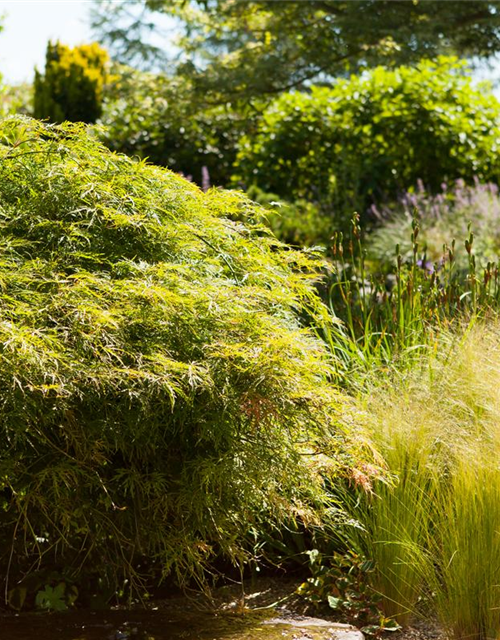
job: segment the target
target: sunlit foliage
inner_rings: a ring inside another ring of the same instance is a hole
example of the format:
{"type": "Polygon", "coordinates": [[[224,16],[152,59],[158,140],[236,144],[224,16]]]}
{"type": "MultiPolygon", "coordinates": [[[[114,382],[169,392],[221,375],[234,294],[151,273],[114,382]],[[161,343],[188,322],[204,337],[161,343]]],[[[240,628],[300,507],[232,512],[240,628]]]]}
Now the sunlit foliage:
{"type": "Polygon", "coordinates": [[[302,197],[330,208],[337,221],[357,210],[363,216],[372,202],[394,197],[420,180],[432,191],[440,190],[443,180],[460,178],[470,181],[476,176],[482,180],[497,180],[500,174],[498,159],[500,104],[488,87],[476,87],[468,76],[465,67],[452,58],[442,58],[436,61],[424,61],[416,67],[401,67],[392,71],[382,67],[344,81],[340,80],[331,88],[315,86],[309,92],[294,92],[282,95],[265,111],[256,135],[249,135],[241,141],[235,180],[247,187],[254,183],[262,189],[290,199],[302,197]]]}
{"type": "Polygon", "coordinates": [[[214,0],[144,0],[131,4],[99,0],[93,22],[100,37],[122,61],[156,63],[175,56],[181,73],[195,82],[201,93],[216,96],[222,101],[246,100],[261,96],[272,96],[295,87],[305,89],[311,82],[330,81],[335,77],[379,64],[389,65],[416,62],[424,57],[453,53],[463,56],[491,56],[500,50],[500,17],[497,2],[477,1],[454,3],[436,1],[362,0],[351,2],[336,0],[312,0],[295,2],[214,0]],[[171,29],[167,30],[157,16],[170,18],[171,29]],[[177,35],[172,49],[172,31],[177,35]]]}
{"type": "Polygon", "coordinates": [[[107,52],[96,43],[78,46],[71,48],[58,42],[56,43],[49,42],[47,48],[45,70],[43,74],[36,70],[34,88],[34,113],[35,117],[57,123],[67,121],[92,123],[96,121],[101,112],[103,86],[107,76],[107,67],[109,60],[107,52]]]}
{"type": "Polygon", "coordinates": [[[221,554],[235,563],[249,559],[245,538],[250,529],[258,533],[260,524],[300,518],[325,507],[326,495],[317,469],[329,469],[330,476],[352,466],[356,451],[338,417],[344,400],[330,384],[334,372],[324,347],[302,323],[299,316],[325,314],[312,286],[317,276],[318,259],[282,246],[258,223],[262,211],[239,193],[212,191],[206,194],[174,173],[108,152],[79,125],[51,126],[20,117],[1,122],[0,174],[0,359],[0,530],[2,575],[19,575],[35,567],[63,564],[68,572],[94,571],[114,585],[120,576],[156,575],[175,573],[179,581],[201,576],[213,557],[221,554]],[[243,215],[255,224],[230,221],[243,215]]]}

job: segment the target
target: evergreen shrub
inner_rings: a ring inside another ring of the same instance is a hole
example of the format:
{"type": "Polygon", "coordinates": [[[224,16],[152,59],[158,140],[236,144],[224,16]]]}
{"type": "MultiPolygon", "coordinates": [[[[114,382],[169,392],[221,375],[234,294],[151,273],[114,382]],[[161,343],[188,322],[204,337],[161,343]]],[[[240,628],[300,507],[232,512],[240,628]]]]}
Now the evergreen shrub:
{"type": "Polygon", "coordinates": [[[34,94],[34,117],[58,123],[65,121],[93,123],[98,119],[102,111],[103,89],[108,74],[107,69],[109,58],[107,52],[96,43],[71,48],[58,42],[54,43],[49,41],[46,53],[45,73],[41,74],[38,70],[35,71],[34,94]]]}

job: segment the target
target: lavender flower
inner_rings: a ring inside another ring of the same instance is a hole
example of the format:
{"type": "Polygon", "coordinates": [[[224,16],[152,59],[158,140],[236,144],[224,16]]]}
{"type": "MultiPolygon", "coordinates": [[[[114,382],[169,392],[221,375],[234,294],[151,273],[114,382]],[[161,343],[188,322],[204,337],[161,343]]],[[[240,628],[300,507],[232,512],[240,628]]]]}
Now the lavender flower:
{"type": "Polygon", "coordinates": [[[206,192],[209,190],[211,185],[210,180],[210,176],[208,168],[206,166],[202,166],[201,172],[202,176],[202,184],[201,186],[203,191],[206,192]]]}

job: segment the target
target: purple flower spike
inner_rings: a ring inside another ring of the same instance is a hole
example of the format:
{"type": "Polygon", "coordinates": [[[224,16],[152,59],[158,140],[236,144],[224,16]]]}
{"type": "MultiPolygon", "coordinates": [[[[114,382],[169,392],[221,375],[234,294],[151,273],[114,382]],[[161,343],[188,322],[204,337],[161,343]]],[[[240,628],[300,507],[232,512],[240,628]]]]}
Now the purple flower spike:
{"type": "Polygon", "coordinates": [[[431,261],[427,260],[425,261],[421,259],[417,261],[417,266],[418,266],[422,269],[429,275],[433,274],[435,270],[434,264],[431,261]]]}
{"type": "Polygon", "coordinates": [[[206,192],[210,189],[211,184],[210,183],[210,176],[208,168],[206,166],[202,166],[201,172],[202,174],[202,189],[205,193],[206,192]]]}

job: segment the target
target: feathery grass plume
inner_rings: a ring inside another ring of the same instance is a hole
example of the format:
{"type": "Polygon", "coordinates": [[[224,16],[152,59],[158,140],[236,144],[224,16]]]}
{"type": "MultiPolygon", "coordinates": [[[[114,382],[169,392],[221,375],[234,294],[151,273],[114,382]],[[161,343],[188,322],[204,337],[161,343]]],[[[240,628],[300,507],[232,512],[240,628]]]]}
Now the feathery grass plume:
{"type": "Polygon", "coordinates": [[[445,348],[433,371],[432,392],[436,409],[442,413],[441,421],[447,434],[447,483],[440,492],[437,508],[438,517],[435,535],[429,540],[429,547],[437,570],[430,575],[430,586],[436,594],[436,604],[439,616],[450,635],[456,638],[470,637],[478,640],[497,636],[500,623],[500,479],[499,457],[500,451],[500,328],[497,322],[489,325],[476,325],[455,348],[448,349],[448,357],[445,361],[445,348]]]}
{"type": "Polygon", "coordinates": [[[374,569],[367,577],[374,592],[381,597],[381,606],[386,616],[395,619],[400,625],[406,625],[415,613],[417,604],[423,593],[429,571],[430,556],[426,545],[433,532],[435,502],[440,480],[440,469],[435,463],[435,443],[428,433],[424,414],[422,422],[408,423],[391,406],[392,399],[404,405],[408,396],[396,387],[400,395],[394,399],[387,388],[388,399],[381,393],[371,389],[374,405],[367,395],[364,399],[367,405],[365,425],[368,429],[367,435],[375,445],[381,457],[380,466],[385,471],[373,483],[371,492],[347,487],[339,492],[340,497],[357,525],[344,528],[348,544],[374,562],[374,569]]]}
{"type": "Polygon", "coordinates": [[[247,559],[246,533],[258,531],[262,522],[295,518],[304,505],[320,513],[328,498],[314,463],[315,454],[329,455],[332,475],[356,461],[357,449],[339,420],[344,400],[330,385],[334,370],[324,345],[300,322],[301,313],[325,313],[313,289],[320,263],[312,254],[288,250],[260,225],[261,210],[238,192],[203,191],[174,173],[107,151],[80,125],[48,125],[21,116],[0,122],[0,429],[1,567],[8,584],[36,569],[64,565],[74,577],[88,570],[114,585],[125,576],[139,586],[141,575],[173,575],[182,583],[193,577],[201,580],[212,559],[220,554],[239,564],[247,559]],[[236,222],[225,217],[239,211],[256,224],[236,222]]]}
{"type": "Polygon", "coordinates": [[[498,579],[500,572],[500,474],[498,460],[500,449],[500,328],[497,322],[477,323],[464,327],[462,334],[442,332],[436,345],[436,351],[421,360],[421,365],[383,384],[374,382],[368,399],[373,421],[369,427],[371,436],[383,456],[391,482],[374,482],[374,496],[359,494],[357,503],[351,494],[352,513],[365,528],[349,531],[351,541],[377,562],[377,571],[371,574],[371,587],[384,596],[386,611],[404,621],[411,612],[423,613],[417,604],[420,598],[426,598],[428,613],[434,606],[443,625],[453,637],[482,639],[496,636],[500,623],[500,591],[498,579]]]}

